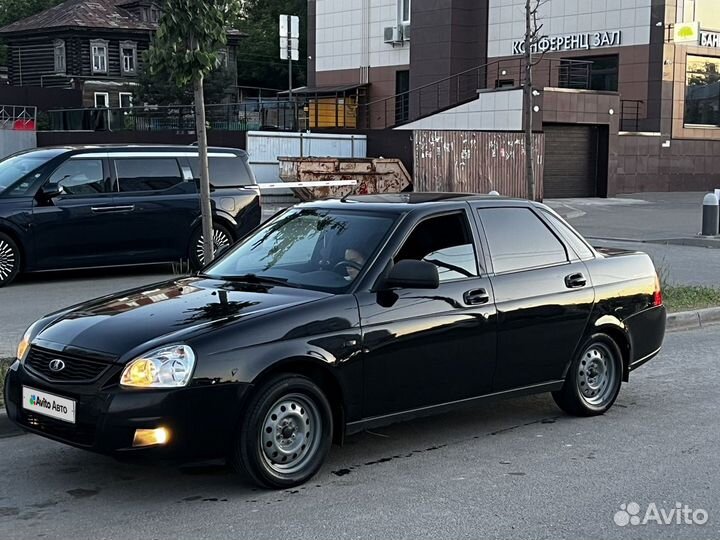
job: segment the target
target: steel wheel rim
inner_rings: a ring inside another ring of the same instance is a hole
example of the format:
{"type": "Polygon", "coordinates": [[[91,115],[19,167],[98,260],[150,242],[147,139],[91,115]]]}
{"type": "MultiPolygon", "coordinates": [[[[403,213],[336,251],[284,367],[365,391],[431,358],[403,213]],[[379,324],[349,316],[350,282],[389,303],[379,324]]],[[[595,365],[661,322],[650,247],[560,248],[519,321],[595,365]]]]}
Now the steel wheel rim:
{"type": "Polygon", "coordinates": [[[618,373],[614,355],[606,345],[599,343],[595,343],[586,349],[578,365],[576,380],[580,396],[589,405],[597,407],[605,405],[612,396],[615,389],[618,373]]]}
{"type": "MultiPolygon", "coordinates": [[[[215,253],[221,248],[226,247],[231,245],[230,237],[223,231],[218,229],[213,229],[213,249],[215,253]]],[[[201,234],[196,245],[196,255],[201,264],[204,264],[204,249],[203,245],[204,241],[204,236],[201,234]]]]}
{"type": "Polygon", "coordinates": [[[315,456],[321,443],[322,421],[318,407],[313,400],[301,394],[293,393],[284,396],[277,400],[269,410],[260,428],[259,439],[260,450],[264,461],[268,468],[277,473],[286,474],[292,474],[304,468],[315,456]]]}
{"type": "Polygon", "coordinates": [[[0,240],[0,281],[6,281],[11,275],[15,268],[17,257],[12,247],[4,240],[0,240]]]}

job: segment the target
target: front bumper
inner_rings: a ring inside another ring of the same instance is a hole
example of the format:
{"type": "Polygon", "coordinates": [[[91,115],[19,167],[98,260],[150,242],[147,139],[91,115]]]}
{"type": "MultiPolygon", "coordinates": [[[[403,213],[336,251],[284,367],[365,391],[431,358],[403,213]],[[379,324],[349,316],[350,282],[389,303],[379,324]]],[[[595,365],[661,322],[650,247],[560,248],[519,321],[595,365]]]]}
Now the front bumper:
{"type": "Polygon", "coordinates": [[[77,447],[106,454],[138,454],[177,458],[206,458],[221,457],[226,453],[240,419],[243,399],[250,385],[235,383],[197,385],[175,389],[145,390],[132,390],[122,389],[111,381],[119,378],[120,367],[103,382],[89,385],[77,385],[66,383],[51,383],[17,362],[9,370],[5,384],[5,400],[8,417],[24,430],[77,447]],[[22,407],[22,389],[23,385],[75,400],[76,420],[73,424],[28,411],[22,407]],[[169,441],[162,446],[132,447],[135,429],[152,429],[164,426],[171,431],[169,441]]]}

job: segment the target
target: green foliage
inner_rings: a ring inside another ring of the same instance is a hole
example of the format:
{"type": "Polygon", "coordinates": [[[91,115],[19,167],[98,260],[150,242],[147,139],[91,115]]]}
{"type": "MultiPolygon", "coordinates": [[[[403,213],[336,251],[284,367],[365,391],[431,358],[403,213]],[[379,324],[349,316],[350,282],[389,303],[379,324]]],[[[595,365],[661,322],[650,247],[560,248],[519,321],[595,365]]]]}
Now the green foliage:
{"type": "Polygon", "coordinates": [[[691,310],[720,306],[720,289],[710,287],[677,285],[663,288],[663,297],[664,303],[668,310],[672,312],[691,310]]]}
{"type": "Polygon", "coordinates": [[[288,82],[287,62],[279,58],[279,36],[278,21],[280,13],[300,16],[300,42],[299,61],[293,63],[293,86],[301,86],[306,83],[307,63],[307,4],[306,0],[244,0],[237,28],[249,36],[241,40],[238,55],[238,84],[242,86],[256,86],[283,89],[287,88],[288,82]]]}
{"type": "MultiPolygon", "coordinates": [[[[0,28],[40,12],[59,4],[65,0],[0,0],[0,28]]],[[[5,65],[7,62],[7,49],[3,44],[0,48],[0,65],[5,65]]]]}
{"type": "Polygon", "coordinates": [[[150,74],[165,77],[179,88],[185,88],[190,84],[208,75],[219,64],[218,51],[227,44],[227,31],[231,22],[235,20],[241,4],[240,0],[165,0],[163,4],[163,14],[152,44],[148,52],[147,58],[150,74]]]}
{"type": "MultiPolygon", "coordinates": [[[[137,106],[144,104],[159,105],[186,105],[193,102],[193,89],[191,83],[180,86],[162,70],[157,70],[141,69],[138,76],[138,84],[134,89],[133,103],[137,106]]],[[[227,95],[228,90],[232,90],[233,76],[227,68],[217,68],[210,72],[204,79],[205,102],[209,104],[217,104],[222,102],[227,95]]],[[[145,66],[149,64],[144,61],[145,66]]]]}

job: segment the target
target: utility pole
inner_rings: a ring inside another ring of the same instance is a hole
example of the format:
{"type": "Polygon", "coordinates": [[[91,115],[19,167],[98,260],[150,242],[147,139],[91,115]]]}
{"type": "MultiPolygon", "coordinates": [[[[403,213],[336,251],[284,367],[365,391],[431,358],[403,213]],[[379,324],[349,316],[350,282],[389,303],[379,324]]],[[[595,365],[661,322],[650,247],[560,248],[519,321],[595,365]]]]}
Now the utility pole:
{"type": "Polygon", "coordinates": [[[531,0],[526,0],[525,7],[525,32],[524,47],[525,77],[523,89],[524,103],[525,158],[526,166],[527,199],[532,200],[536,200],[534,172],[533,169],[534,157],[532,126],[533,113],[532,94],[532,52],[533,32],[531,28],[532,18],[531,0]]]}

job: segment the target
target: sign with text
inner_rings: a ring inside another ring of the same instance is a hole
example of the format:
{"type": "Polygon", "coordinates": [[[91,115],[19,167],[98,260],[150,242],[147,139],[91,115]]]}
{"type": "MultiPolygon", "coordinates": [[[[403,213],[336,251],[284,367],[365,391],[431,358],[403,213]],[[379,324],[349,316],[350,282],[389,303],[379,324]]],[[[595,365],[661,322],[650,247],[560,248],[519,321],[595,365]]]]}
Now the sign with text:
{"type": "MultiPolygon", "coordinates": [[[[619,46],[622,40],[622,30],[611,31],[580,33],[557,36],[545,36],[540,38],[530,49],[533,54],[548,52],[583,50],[588,50],[597,48],[619,46]]],[[[525,54],[525,47],[524,40],[517,40],[513,42],[512,55],[525,54]]]]}
{"type": "Polygon", "coordinates": [[[700,34],[699,44],[701,47],[720,48],[720,32],[716,32],[700,30],[700,34]]]}

